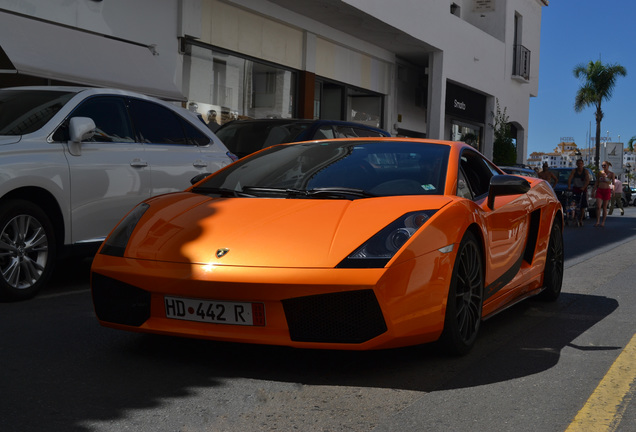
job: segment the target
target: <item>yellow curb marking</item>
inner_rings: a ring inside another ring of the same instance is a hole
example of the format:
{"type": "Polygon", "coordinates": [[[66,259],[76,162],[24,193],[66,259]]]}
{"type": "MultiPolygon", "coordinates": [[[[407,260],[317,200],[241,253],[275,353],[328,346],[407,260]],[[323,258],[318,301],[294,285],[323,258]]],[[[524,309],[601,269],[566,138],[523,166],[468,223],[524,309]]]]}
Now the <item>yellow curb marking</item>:
{"type": "Polygon", "coordinates": [[[615,431],[619,424],[631,398],[628,394],[632,388],[636,388],[636,334],[631,340],[615,361],[586,403],[569,426],[565,432],[608,432],[615,431]]]}

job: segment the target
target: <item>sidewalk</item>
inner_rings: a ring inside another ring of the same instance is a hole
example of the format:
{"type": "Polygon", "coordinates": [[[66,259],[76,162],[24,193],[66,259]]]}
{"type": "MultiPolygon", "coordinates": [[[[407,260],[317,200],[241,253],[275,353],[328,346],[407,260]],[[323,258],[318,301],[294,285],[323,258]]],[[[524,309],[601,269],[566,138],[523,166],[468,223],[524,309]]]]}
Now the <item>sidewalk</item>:
{"type": "Polygon", "coordinates": [[[628,246],[629,253],[636,260],[636,227],[636,207],[625,207],[625,216],[620,216],[620,209],[614,211],[613,215],[607,216],[605,227],[593,227],[597,220],[593,218],[585,219],[583,227],[569,226],[564,226],[564,236],[566,268],[592,258],[596,255],[608,252],[625,243],[634,242],[628,246]]]}

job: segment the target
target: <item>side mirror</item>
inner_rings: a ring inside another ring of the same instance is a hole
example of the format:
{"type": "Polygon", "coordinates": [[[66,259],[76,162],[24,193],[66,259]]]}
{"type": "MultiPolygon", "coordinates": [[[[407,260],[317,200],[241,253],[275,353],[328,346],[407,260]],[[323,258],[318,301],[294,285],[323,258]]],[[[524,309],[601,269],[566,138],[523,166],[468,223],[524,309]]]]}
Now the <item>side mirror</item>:
{"type": "Polygon", "coordinates": [[[496,175],[491,178],[489,187],[488,200],[488,206],[490,209],[494,209],[495,196],[519,195],[525,193],[531,189],[530,183],[525,179],[521,177],[512,175],[496,175]]]}
{"type": "Polygon", "coordinates": [[[96,126],[93,120],[87,117],[72,117],[69,122],[69,135],[70,139],[69,144],[69,151],[72,155],[77,156],[81,155],[81,142],[90,139],[95,133],[96,126]]]}
{"type": "Polygon", "coordinates": [[[212,173],[200,173],[202,174],[198,174],[192,178],[191,177],[190,183],[193,185],[197,183],[205,178],[211,174],[212,173]]]}

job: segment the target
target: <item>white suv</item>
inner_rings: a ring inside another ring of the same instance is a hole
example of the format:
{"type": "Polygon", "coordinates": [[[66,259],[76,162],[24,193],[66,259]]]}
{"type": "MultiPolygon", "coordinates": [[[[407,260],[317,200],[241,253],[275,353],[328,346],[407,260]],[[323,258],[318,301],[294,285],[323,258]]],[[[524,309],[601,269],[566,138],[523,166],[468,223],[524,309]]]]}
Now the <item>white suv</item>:
{"type": "Polygon", "coordinates": [[[6,300],[26,299],[36,294],[46,282],[51,273],[56,260],[72,246],[88,246],[88,252],[94,252],[105,237],[121,218],[140,201],[154,195],[185,189],[194,176],[213,172],[236,159],[215,135],[192,113],[176,105],[131,92],[109,89],[62,87],[17,87],[0,89],[0,298],[6,300]]]}

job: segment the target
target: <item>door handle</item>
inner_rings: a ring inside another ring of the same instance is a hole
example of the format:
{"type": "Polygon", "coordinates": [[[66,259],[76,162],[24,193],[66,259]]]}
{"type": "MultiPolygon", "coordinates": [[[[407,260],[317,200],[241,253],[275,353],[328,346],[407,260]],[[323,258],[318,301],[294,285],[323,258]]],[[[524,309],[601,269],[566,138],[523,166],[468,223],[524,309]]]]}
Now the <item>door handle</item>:
{"type": "Polygon", "coordinates": [[[196,168],[206,168],[208,165],[208,163],[200,159],[193,162],[193,166],[196,168]]]}
{"type": "Polygon", "coordinates": [[[133,167],[140,168],[147,167],[148,165],[148,163],[138,158],[134,158],[130,163],[131,166],[133,167]]]}

